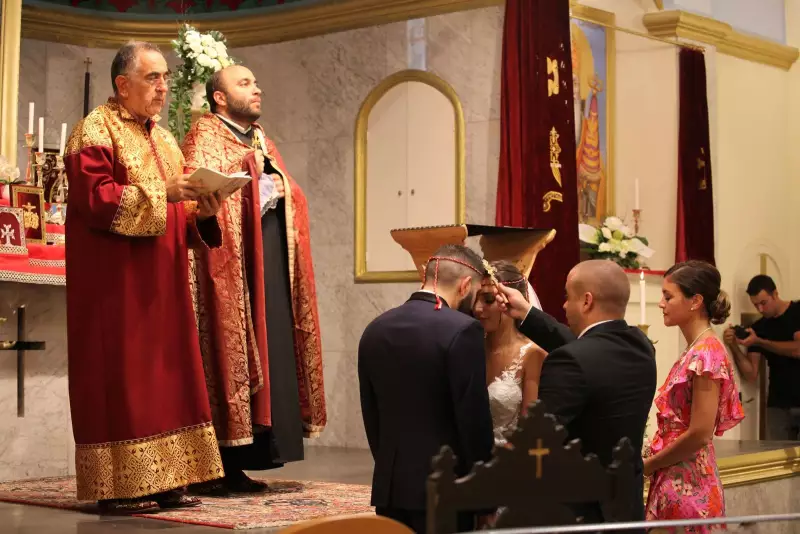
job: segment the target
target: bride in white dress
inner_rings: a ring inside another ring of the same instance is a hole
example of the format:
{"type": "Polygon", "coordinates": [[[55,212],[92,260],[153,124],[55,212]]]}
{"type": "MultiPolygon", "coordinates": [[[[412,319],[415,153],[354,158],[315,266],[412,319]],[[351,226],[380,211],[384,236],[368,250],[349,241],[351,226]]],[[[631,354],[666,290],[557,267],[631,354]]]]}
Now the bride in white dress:
{"type": "MultiPolygon", "coordinates": [[[[479,293],[474,309],[474,315],[482,324],[486,333],[485,342],[487,373],[487,384],[496,445],[506,445],[506,432],[515,428],[520,415],[524,413],[529,404],[538,398],[538,388],[542,364],[546,354],[544,350],[520,333],[514,320],[500,309],[495,299],[495,293],[491,288],[479,293]]],[[[517,289],[530,301],[533,295],[529,295],[529,284],[523,275],[512,263],[504,261],[491,262],[496,272],[495,277],[499,283],[517,289]]]]}

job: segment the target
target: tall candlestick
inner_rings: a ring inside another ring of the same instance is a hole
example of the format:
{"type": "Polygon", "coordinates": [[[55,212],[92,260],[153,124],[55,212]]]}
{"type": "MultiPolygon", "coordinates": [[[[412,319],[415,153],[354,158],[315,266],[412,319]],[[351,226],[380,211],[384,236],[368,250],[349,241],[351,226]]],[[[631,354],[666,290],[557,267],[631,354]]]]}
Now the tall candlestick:
{"type": "Polygon", "coordinates": [[[639,324],[643,325],[647,324],[646,321],[646,293],[645,289],[646,289],[644,276],[644,272],[642,270],[640,273],[639,289],[640,287],[640,319],[639,324]]]}
{"type": "Polygon", "coordinates": [[[26,133],[33,134],[34,132],[34,102],[30,102],[29,105],[29,117],[28,132],[26,133]]]}
{"type": "Polygon", "coordinates": [[[66,134],[67,125],[66,123],[62,123],[61,127],[61,131],[60,146],[59,155],[63,157],[65,148],[66,134]]]}
{"type": "Polygon", "coordinates": [[[637,177],[635,180],[635,208],[633,209],[639,210],[640,208],[640,195],[639,180],[637,177]]]}
{"type": "Polygon", "coordinates": [[[39,121],[38,126],[39,124],[38,139],[38,152],[42,153],[43,152],[43,141],[44,125],[44,121],[43,117],[39,117],[39,121]]]}

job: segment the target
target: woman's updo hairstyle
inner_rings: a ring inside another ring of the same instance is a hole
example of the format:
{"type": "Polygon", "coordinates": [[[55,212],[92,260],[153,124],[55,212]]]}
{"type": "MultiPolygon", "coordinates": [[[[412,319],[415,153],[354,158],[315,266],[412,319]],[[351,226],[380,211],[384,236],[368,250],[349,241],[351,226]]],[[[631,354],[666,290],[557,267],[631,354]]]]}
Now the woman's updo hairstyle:
{"type": "Polygon", "coordinates": [[[495,277],[500,284],[515,289],[521,293],[527,301],[529,301],[528,288],[528,281],[518,268],[511,262],[504,260],[499,260],[489,263],[495,270],[495,277]]]}
{"type": "Polygon", "coordinates": [[[716,325],[723,324],[730,314],[731,306],[726,293],[721,288],[721,276],[716,267],[704,261],[696,260],[691,260],[673,265],[665,274],[665,277],[678,286],[685,297],[690,298],[696,295],[702,296],[705,309],[711,323],[716,325]]]}

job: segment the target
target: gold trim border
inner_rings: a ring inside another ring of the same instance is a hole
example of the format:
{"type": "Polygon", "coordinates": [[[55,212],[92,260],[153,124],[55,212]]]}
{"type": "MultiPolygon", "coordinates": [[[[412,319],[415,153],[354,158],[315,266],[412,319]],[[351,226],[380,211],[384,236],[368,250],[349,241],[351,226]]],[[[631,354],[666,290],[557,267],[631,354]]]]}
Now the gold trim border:
{"type": "Polygon", "coordinates": [[[796,48],[737,31],[729,24],[707,17],[679,10],[671,10],[645,14],[643,18],[643,24],[651,35],[664,38],[684,38],[714,46],[719,52],[739,58],[780,68],[788,71],[798,58],[800,51],[796,48]]]}
{"type": "MultiPolygon", "coordinates": [[[[187,17],[187,22],[191,22],[200,31],[217,30],[225,34],[229,47],[241,47],[280,42],[417,18],[504,4],[503,0],[340,0],[324,2],[308,6],[289,7],[282,9],[268,8],[243,12],[237,16],[227,13],[221,15],[187,17]]],[[[117,48],[131,39],[145,40],[160,45],[168,45],[177,36],[178,22],[174,19],[138,19],[109,16],[77,8],[47,8],[25,5],[22,10],[22,36],[26,38],[92,47],[117,48]]]]}
{"type": "Polygon", "coordinates": [[[18,98],[20,53],[21,11],[25,11],[21,0],[2,0],[0,8],[1,13],[0,28],[0,152],[12,166],[17,166],[17,148],[18,98]]]}
{"type": "Polygon", "coordinates": [[[728,488],[769,481],[778,480],[795,476],[800,472],[800,446],[788,448],[741,455],[718,459],[718,465],[723,487],[728,488]]]}
{"type": "Polygon", "coordinates": [[[367,129],[370,112],[381,98],[392,88],[404,82],[422,82],[441,92],[452,103],[455,119],[455,203],[456,219],[453,224],[464,224],[466,219],[466,126],[462,105],[455,90],[448,82],[436,75],[422,70],[409,69],[392,74],[380,82],[368,95],[362,104],[356,119],[354,149],[355,160],[354,165],[354,233],[354,281],[360,283],[419,282],[419,274],[417,270],[394,271],[368,271],[366,258],[367,206],[366,194],[367,144],[367,129]]]}

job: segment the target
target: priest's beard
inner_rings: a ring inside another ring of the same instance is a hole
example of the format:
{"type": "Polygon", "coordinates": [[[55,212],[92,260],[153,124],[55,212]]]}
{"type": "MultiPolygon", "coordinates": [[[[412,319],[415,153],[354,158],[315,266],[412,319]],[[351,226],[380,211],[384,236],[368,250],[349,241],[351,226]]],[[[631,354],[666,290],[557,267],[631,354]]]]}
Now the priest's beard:
{"type": "Polygon", "coordinates": [[[475,300],[477,295],[477,291],[471,292],[462,299],[457,306],[456,310],[472,317],[473,311],[475,300]]]}
{"type": "Polygon", "coordinates": [[[228,106],[227,111],[231,119],[237,122],[247,123],[249,124],[254,122],[259,119],[260,113],[253,110],[250,106],[249,100],[244,99],[238,100],[232,99],[229,95],[228,100],[228,106]]]}

